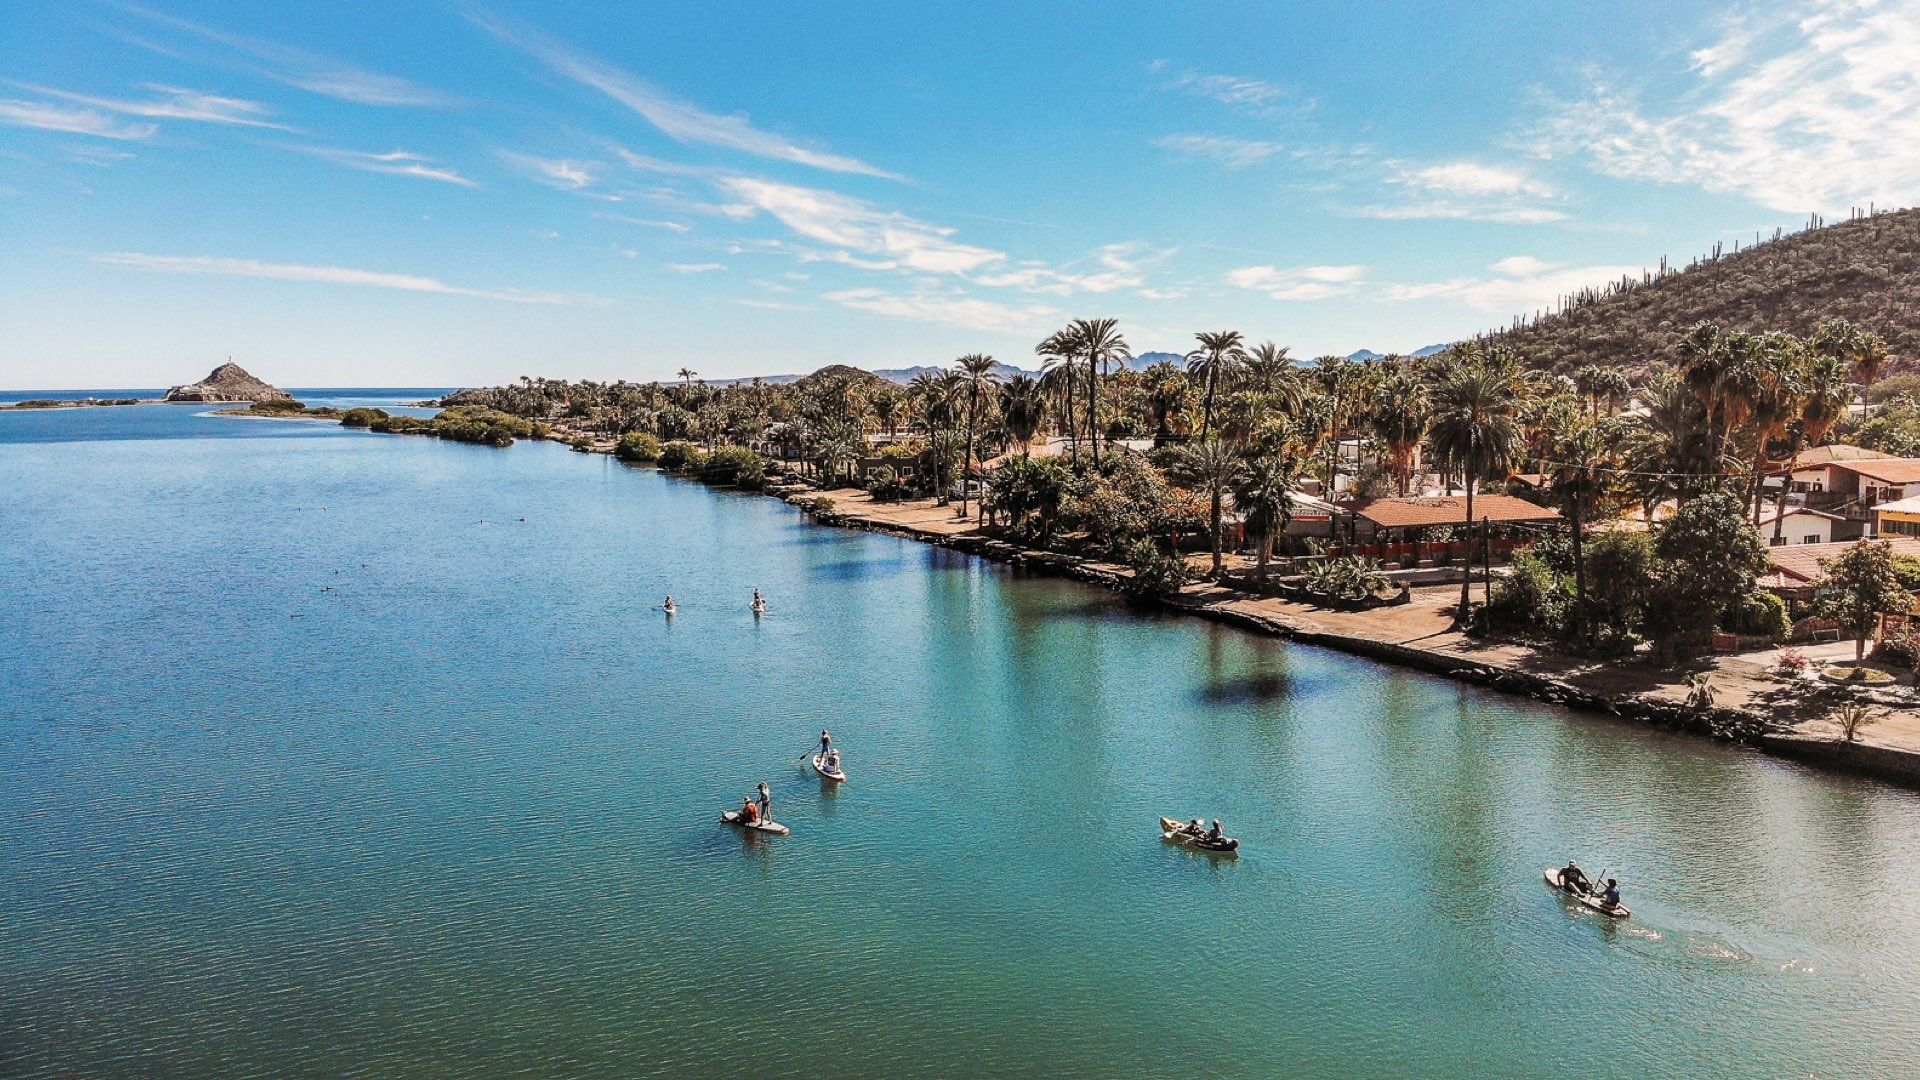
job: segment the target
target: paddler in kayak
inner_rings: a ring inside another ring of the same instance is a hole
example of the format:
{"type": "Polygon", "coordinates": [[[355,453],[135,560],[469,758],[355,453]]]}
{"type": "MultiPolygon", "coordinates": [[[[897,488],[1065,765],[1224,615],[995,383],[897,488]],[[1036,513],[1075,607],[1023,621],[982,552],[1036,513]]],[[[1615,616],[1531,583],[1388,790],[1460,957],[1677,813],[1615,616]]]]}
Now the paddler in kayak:
{"type": "Polygon", "coordinates": [[[1617,879],[1607,878],[1606,887],[1600,898],[1602,903],[1609,909],[1618,909],[1621,905],[1620,894],[1617,879]]]}
{"type": "Polygon", "coordinates": [[[1224,832],[1220,819],[1214,819],[1211,829],[1202,834],[1202,839],[1209,843],[1217,844],[1223,840],[1224,832]]]}
{"type": "Polygon", "coordinates": [[[1593,883],[1572,859],[1560,872],[1561,889],[1576,895],[1586,895],[1594,892],[1593,883]]]}

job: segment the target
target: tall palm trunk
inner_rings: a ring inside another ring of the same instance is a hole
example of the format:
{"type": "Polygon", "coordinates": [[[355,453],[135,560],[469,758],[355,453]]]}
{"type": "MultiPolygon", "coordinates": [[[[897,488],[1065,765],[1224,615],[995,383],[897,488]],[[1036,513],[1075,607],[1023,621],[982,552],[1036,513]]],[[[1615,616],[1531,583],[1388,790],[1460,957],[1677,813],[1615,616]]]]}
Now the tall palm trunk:
{"type": "Polygon", "coordinates": [[[968,505],[968,490],[974,453],[975,426],[979,397],[977,386],[971,393],[969,402],[966,444],[963,453],[963,463],[960,487],[962,494],[961,516],[965,517],[968,505]]]}
{"type": "Polygon", "coordinates": [[[1089,351],[1089,363],[1088,428],[1094,468],[1099,468],[1098,400],[1098,354],[1089,351]]]}
{"type": "Polygon", "coordinates": [[[1576,601],[1575,610],[1575,634],[1581,640],[1585,641],[1586,625],[1586,580],[1583,547],[1582,500],[1577,492],[1570,506],[1572,522],[1572,546],[1575,568],[1576,601]]]}
{"type": "Polygon", "coordinates": [[[1781,543],[1787,502],[1787,494],[1791,484],[1793,475],[1797,468],[1799,437],[1794,435],[1791,444],[1791,450],[1788,469],[1782,478],[1779,499],[1776,508],[1776,519],[1774,523],[1773,542],[1776,546],[1781,543]]]}
{"type": "Polygon", "coordinates": [[[1467,619],[1471,604],[1470,596],[1471,574],[1473,559],[1473,519],[1472,515],[1475,491],[1475,478],[1472,470],[1466,470],[1465,479],[1466,502],[1465,507],[1465,528],[1467,541],[1458,614],[1458,619],[1463,622],[1467,619]]]}
{"type": "Polygon", "coordinates": [[[1211,493],[1211,511],[1210,516],[1212,551],[1212,572],[1217,578],[1222,568],[1223,541],[1222,534],[1222,512],[1223,490],[1216,482],[1211,493]]]}

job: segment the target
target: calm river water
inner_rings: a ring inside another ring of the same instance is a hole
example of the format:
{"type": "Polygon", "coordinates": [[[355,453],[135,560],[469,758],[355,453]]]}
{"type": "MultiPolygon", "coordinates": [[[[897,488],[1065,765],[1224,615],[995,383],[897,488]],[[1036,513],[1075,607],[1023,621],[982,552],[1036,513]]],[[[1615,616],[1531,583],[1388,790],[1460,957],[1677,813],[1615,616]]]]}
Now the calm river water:
{"type": "Polygon", "coordinates": [[[1106,593],[891,538],[815,527],[778,501],[711,490],[546,444],[492,449],[152,406],[0,416],[0,1070],[5,1076],[1536,1077],[1920,1076],[1920,796],[1189,620],[1138,613],[1106,593]],[[1542,885],[1541,868],[1571,855],[1621,876],[1636,917],[1618,925],[1569,906],[1542,885]],[[1162,844],[1156,815],[1221,816],[1245,852],[1224,862],[1162,844]],[[714,820],[764,778],[791,837],[744,837],[714,820]],[[798,757],[824,725],[844,744],[851,782],[836,792],[800,772],[798,757]],[[746,610],[755,585],[771,600],[764,619],[746,610]]]}

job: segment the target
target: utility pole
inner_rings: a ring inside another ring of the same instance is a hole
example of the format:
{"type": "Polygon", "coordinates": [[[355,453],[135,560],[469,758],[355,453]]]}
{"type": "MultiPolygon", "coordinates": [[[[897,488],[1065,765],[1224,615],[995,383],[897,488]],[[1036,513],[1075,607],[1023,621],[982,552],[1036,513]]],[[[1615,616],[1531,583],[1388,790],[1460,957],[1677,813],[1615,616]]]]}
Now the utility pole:
{"type": "Polygon", "coordinates": [[[1483,515],[1482,539],[1483,543],[1483,567],[1485,575],[1484,600],[1487,608],[1491,610],[1491,551],[1490,518],[1483,515]]]}

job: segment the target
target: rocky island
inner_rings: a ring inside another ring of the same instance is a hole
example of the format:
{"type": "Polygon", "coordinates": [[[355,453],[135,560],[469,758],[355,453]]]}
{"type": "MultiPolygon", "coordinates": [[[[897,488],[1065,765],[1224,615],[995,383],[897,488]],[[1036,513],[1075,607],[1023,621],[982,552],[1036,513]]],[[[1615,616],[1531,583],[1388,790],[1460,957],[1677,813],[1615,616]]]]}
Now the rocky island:
{"type": "Polygon", "coordinates": [[[258,379],[236,364],[229,361],[218,366],[201,382],[170,388],[163,400],[169,402],[256,402],[293,401],[291,395],[258,379]]]}

